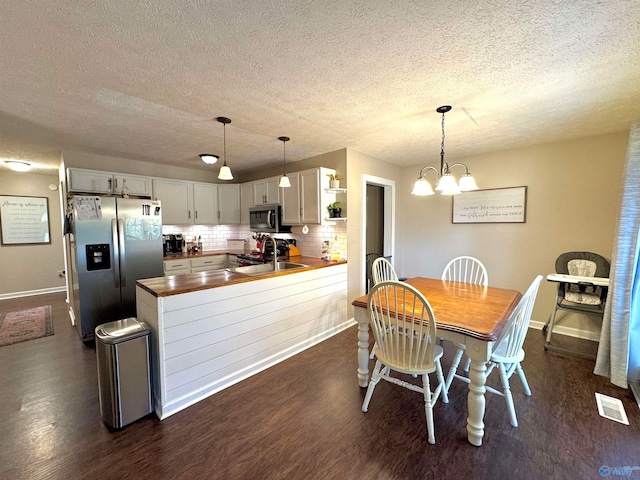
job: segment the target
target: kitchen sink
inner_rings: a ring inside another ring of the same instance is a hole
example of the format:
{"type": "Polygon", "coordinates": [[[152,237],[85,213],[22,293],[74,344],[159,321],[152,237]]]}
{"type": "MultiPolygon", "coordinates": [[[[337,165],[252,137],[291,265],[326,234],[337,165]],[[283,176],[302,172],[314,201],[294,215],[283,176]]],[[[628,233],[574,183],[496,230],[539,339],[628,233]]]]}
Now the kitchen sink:
{"type": "MultiPolygon", "coordinates": [[[[227,268],[228,271],[242,274],[250,276],[256,276],[274,273],[273,265],[271,262],[267,264],[262,264],[242,266],[233,268],[227,268]]],[[[305,268],[309,266],[307,265],[299,263],[282,261],[277,263],[277,271],[305,268]]]]}

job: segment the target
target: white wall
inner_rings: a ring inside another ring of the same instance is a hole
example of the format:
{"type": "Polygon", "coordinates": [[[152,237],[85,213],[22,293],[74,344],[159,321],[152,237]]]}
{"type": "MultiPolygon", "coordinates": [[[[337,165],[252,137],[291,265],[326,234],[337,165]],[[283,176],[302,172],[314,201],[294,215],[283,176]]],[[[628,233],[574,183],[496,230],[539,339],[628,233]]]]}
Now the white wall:
{"type": "MultiPolygon", "coordinates": [[[[490,153],[454,160],[466,163],[482,189],[526,185],[528,189],[526,224],[451,224],[452,199],[444,196],[416,197],[409,194],[420,169],[404,168],[403,183],[399,190],[399,228],[398,243],[404,247],[396,255],[401,275],[439,277],[447,261],[456,256],[466,254],[479,258],[488,269],[490,285],[524,291],[537,274],[544,275],[555,272],[555,259],[563,252],[577,250],[592,251],[611,259],[616,217],[628,140],[628,131],[611,134],[490,153]]],[[[545,281],[541,286],[533,315],[534,320],[545,322],[551,310],[557,290],[556,285],[545,281]]],[[[580,329],[594,331],[599,330],[599,322],[591,317],[576,314],[563,323],[580,329]]]]}

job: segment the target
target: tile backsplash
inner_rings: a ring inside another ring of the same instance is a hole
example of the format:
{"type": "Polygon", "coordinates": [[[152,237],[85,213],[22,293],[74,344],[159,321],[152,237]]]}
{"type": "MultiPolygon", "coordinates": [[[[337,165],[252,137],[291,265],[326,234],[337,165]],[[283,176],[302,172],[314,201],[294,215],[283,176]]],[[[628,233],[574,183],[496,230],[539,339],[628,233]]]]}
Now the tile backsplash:
{"type": "MultiPolygon", "coordinates": [[[[252,238],[252,233],[247,225],[228,225],[218,226],[196,225],[163,225],[163,234],[172,234],[181,233],[187,241],[200,235],[204,250],[215,250],[228,248],[227,239],[242,239],[247,240],[246,245],[248,249],[255,248],[255,242],[252,238]]],[[[335,224],[325,225],[308,225],[309,230],[308,234],[276,234],[275,238],[295,238],[297,247],[304,256],[322,257],[323,241],[329,241],[330,249],[339,248],[341,258],[346,258],[347,252],[347,229],[346,222],[336,222],[335,224]]]]}

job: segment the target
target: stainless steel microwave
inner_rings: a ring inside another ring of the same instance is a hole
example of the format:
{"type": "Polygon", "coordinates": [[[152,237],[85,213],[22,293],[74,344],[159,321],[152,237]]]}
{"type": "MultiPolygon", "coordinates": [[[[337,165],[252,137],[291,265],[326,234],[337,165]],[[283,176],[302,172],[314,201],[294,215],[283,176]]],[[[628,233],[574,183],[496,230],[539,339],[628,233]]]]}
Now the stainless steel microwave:
{"type": "Polygon", "coordinates": [[[275,233],[290,232],[290,227],[285,227],[281,225],[282,213],[282,206],[278,204],[274,204],[270,205],[262,205],[249,208],[250,230],[256,232],[275,233]]]}

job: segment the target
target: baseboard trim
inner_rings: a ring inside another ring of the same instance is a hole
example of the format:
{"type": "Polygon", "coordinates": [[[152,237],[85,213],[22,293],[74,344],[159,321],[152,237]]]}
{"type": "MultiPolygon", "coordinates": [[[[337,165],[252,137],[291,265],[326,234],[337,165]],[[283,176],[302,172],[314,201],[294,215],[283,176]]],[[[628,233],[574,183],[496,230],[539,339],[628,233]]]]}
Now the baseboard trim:
{"type": "MultiPolygon", "coordinates": [[[[554,334],[558,334],[565,335],[577,338],[589,340],[598,342],[600,339],[600,332],[596,332],[579,329],[572,327],[561,326],[556,325],[553,330],[554,334]]],[[[546,322],[540,322],[532,320],[530,322],[530,328],[542,330],[546,322]]]]}
{"type": "Polygon", "coordinates": [[[63,292],[67,291],[65,286],[60,287],[56,287],[41,289],[27,291],[6,293],[7,294],[0,294],[0,300],[4,300],[31,296],[63,292]]]}

